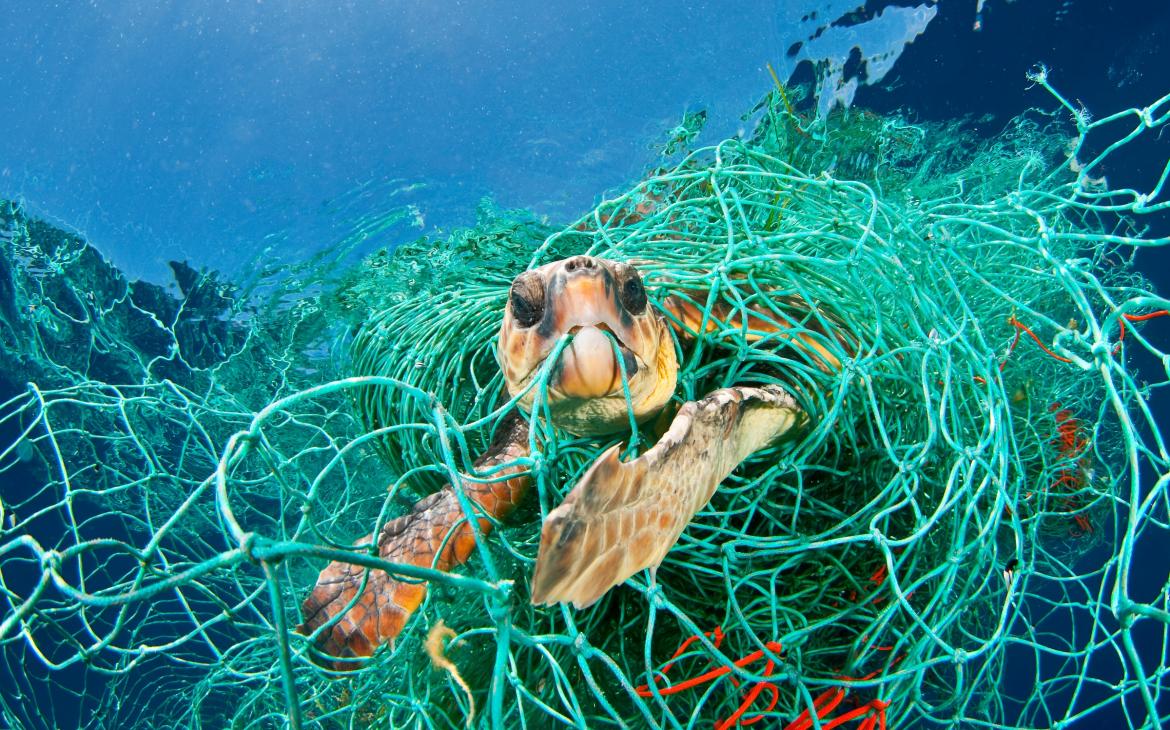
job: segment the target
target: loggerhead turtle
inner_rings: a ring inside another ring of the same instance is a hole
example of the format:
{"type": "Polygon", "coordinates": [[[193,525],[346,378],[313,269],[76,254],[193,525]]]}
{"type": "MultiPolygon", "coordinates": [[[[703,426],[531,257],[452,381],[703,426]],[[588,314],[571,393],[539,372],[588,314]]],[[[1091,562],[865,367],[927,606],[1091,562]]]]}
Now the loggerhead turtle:
{"type": "MultiPolygon", "coordinates": [[[[640,271],[632,264],[580,255],[528,270],[513,280],[499,333],[497,354],[508,390],[521,407],[504,417],[489,447],[474,463],[476,471],[495,470],[495,482],[462,479],[461,490],[477,509],[498,520],[509,514],[526,491],[530,480],[521,466],[507,465],[529,453],[528,420],[539,389],[533,386],[563,335],[573,336],[556,362],[548,363],[547,411],[555,425],[575,435],[610,435],[630,426],[630,409],[638,422],[646,423],[670,406],[679,367],[672,327],[683,342],[720,325],[746,328],[750,340],[767,335],[805,350],[824,371],[840,366],[827,342],[849,345],[839,330],[830,334],[813,322],[834,320],[805,316],[801,324],[773,312],[746,312],[746,318],[720,303],[706,317],[686,291],[666,297],[659,311],[649,303],[640,271]]],[[[775,384],[723,388],[682,406],[656,444],[640,456],[623,464],[614,445],[599,457],[544,523],[530,592],[533,604],[573,603],[578,609],[588,606],[640,570],[657,568],[693,516],[707,504],[717,486],[746,457],[805,424],[808,419],[791,394],[775,384]]],[[[298,630],[315,638],[320,649],[338,659],[332,666],[347,670],[398,634],[425,595],[426,583],[400,581],[381,571],[336,561],[325,568],[301,608],[305,619],[298,630]]],[[[468,560],[476,541],[454,489],[449,485],[417,502],[409,513],[388,522],[377,536],[377,553],[388,561],[447,570],[468,560]]],[[[784,300],[795,311],[808,315],[811,306],[802,300],[784,300]]],[[[481,535],[492,528],[488,518],[477,520],[481,535]]]]}

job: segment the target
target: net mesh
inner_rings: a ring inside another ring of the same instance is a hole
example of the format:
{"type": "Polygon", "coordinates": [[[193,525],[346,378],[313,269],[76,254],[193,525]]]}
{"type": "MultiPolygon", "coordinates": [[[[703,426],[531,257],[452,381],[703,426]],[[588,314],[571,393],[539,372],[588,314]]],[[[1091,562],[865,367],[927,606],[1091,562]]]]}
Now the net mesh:
{"type": "Polygon", "coordinates": [[[674,136],[664,166],[564,229],[485,204],[478,227],[345,264],[352,240],[312,260],[236,284],[174,264],[179,293],[125,280],[82,241],[6,207],[0,298],[4,368],[23,389],[1,408],[0,652],[12,689],[0,694],[3,722],[14,727],[59,727],[62,697],[79,706],[84,727],[597,727],[767,724],[792,727],[1055,727],[1105,715],[1137,728],[1166,720],[1164,646],[1170,638],[1164,561],[1148,560],[1167,544],[1167,453],[1149,401],[1169,375],[1155,333],[1168,306],[1134,270],[1135,250],[1170,243],[1146,231],[1141,216],[1165,210],[1166,170],[1150,193],[1112,189],[1100,171],[1120,148],[1168,123],[1170,97],[1096,121],[1060,96],[1041,70],[1032,79],[1052,94],[1053,110],[1029,112],[988,141],[960,123],[937,125],[855,111],[810,122],[781,89],[762,101],[752,135],[691,152],[674,136]],[[802,439],[755,454],[722,485],[651,580],[641,573],[585,611],[531,607],[527,589],[544,516],[611,442],[646,449],[653,435],[622,433],[609,442],[568,436],[537,419],[527,460],[536,492],[453,573],[387,563],[354,542],[460,472],[467,473],[506,408],[493,345],[511,279],[526,268],[580,252],[638,263],[653,303],[680,291],[708,313],[716,304],[771,312],[814,337],[828,328],[850,332],[850,347],[826,340],[843,367],[827,373],[805,351],[726,325],[680,347],[679,401],[733,384],[776,382],[793,391],[814,420],[802,439]],[[429,583],[428,596],[396,641],[355,672],[334,673],[314,663],[310,641],[294,631],[300,603],[327,561],[342,559],[429,583]],[[426,638],[441,621],[455,632],[439,641],[447,670],[426,638]]]}

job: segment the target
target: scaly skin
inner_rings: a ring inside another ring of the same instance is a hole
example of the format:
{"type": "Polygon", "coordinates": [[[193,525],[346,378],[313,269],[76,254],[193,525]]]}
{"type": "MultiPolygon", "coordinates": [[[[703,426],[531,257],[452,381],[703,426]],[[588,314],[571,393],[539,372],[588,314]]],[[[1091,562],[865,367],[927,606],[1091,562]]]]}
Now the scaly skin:
{"type": "MultiPolygon", "coordinates": [[[[322,571],[314,589],[301,605],[305,621],[297,629],[307,636],[345,611],[343,615],[318,637],[318,647],[325,653],[339,659],[324,662],[338,670],[353,670],[361,664],[344,658],[370,657],[381,644],[394,640],[425,596],[426,582],[403,582],[380,570],[371,570],[360,599],[348,610],[344,611],[361,587],[366,568],[343,562],[333,562],[322,571]]],[[[475,536],[451,485],[418,501],[409,513],[385,523],[378,537],[378,555],[388,561],[447,571],[467,561],[475,546],[475,536]]],[[[529,487],[530,480],[517,465],[501,472],[516,475],[506,480],[486,483],[463,479],[464,494],[485,514],[499,520],[510,514],[529,487]]],[[[504,419],[490,448],[474,463],[477,472],[528,456],[528,424],[515,411],[504,419]]],[[[489,533],[493,525],[487,518],[478,518],[480,534],[489,533]]],[[[372,535],[357,544],[369,546],[372,535]]]]}
{"type": "Polygon", "coordinates": [[[533,604],[573,603],[579,609],[593,604],[611,589],[645,568],[655,570],[694,516],[708,503],[718,486],[747,456],[789,434],[798,432],[807,419],[791,395],[775,384],[759,387],[735,387],[716,390],[701,400],[683,404],[668,430],[654,446],[639,457],[624,463],[618,458],[619,446],[614,446],[599,457],[557,508],[551,511],[544,522],[538,558],[532,580],[533,604]]]}

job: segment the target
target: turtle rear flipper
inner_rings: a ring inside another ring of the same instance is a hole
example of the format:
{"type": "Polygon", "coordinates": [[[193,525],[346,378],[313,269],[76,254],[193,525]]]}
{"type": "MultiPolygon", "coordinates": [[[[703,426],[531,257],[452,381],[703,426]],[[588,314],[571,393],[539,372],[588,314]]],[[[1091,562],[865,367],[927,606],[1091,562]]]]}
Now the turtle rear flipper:
{"type": "MultiPolygon", "coordinates": [[[[340,671],[358,668],[357,657],[370,657],[381,644],[394,640],[425,597],[427,582],[402,580],[382,571],[335,560],[322,571],[313,590],[302,604],[303,623],[296,629],[304,635],[316,634],[317,647],[327,656],[324,663],[340,671]]],[[[390,562],[447,571],[467,561],[475,547],[475,538],[468,517],[451,485],[418,501],[409,513],[387,522],[377,537],[378,556],[390,562]]],[[[505,467],[492,483],[463,477],[461,487],[478,512],[500,520],[513,510],[531,481],[523,465],[506,466],[529,455],[528,423],[514,411],[504,418],[491,445],[475,463],[476,471],[505,467]]],[[[481,534],[490,531],[492,522],[481,516],[477,523],[481,534]]],[[[369,545],[373,536],[364,538],[358,545],[369,545]]]]}
{"type": "Polygon", "coordinates": [[[586,607],[642,569],[657,567],[695,514],[707,504],[718,485],[747,457],[807,421],[793,397],[777,385],[758,387],[735,387],[718,390],[698,401],[685,403],[661,440],[640,457],[623,464],[618,458],[618,445],[611,448],[594,463],[561,504],[549,514],[543,525],[538,558],[532,581],[532,604],[572,603],[578,608],[586,607]]]}

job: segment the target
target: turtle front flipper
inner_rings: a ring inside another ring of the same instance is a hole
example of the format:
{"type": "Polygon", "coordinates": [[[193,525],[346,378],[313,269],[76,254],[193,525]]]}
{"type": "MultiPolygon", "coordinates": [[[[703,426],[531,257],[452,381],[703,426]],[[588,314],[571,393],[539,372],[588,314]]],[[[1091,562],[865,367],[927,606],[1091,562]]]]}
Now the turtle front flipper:
{"type": "Polygon", "coordinates": [[[572,603],[578,608],[589,606],[611,589],[644,568],[656,568],[695,514],[707,504],[718,485],[749,455],[773,442],[808,420],[791,395],[775,384],[759,387],[735,387],[714,391],[703,399],[685,404],[657,444],[638,458],[623,464],[618,457],[618,445],[608,450],[590,468],[560,506],[551,511],[544,522],[536,567],[532,581],[532,604],[572,603]]]}
{"type": "MultiPolygon", "coordinates": [[[[325,662],[339,671],[357,668],[359,664],[351,658],[370,657],[381,644],[394,640],[425,596],[427,583],[401,581],[386,572],[338,561],[330,564],[321,572],[313,590],[301,605],[305,621],[296,629],[307,636],[325,626],[317,638],[318,649],[332,657],[325,662]]],[[[417,502],[409,513],[385,523],[377,539],[378,555],[387,561],[447,571],[467,561],[476,544],[469,520],[450,484],[417,502]]],[[[461,489],[483,514],[499,519],[511,513],[531,481],[521,464],[503,468],[502,473],[507,479],[490,483],[463,478],[461,489]]],[[[529,454],[527,422],[515,412],[506,417],[490,447],[475,463],[477,472],[520,460],[529,454]]],[[[477,524],[481,534],[491,531],[491,520],[480,517],[477,524]]],[[[372,535],[357,544],[370,545],[372,535]]]]}

